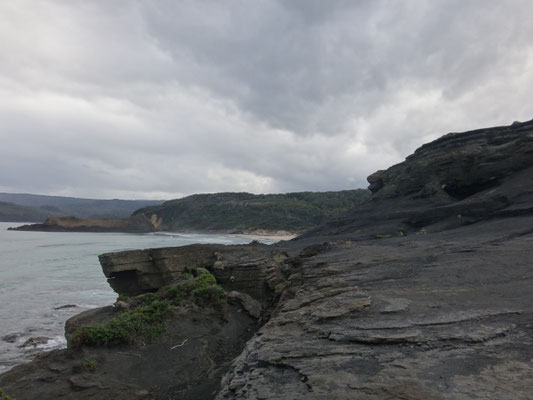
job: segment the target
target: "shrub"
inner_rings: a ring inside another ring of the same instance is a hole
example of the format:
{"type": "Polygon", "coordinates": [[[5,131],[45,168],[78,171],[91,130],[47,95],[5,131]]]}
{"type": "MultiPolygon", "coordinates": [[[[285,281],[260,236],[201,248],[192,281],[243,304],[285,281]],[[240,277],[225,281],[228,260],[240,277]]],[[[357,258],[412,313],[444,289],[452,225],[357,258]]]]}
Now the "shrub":
{"type": "Polygon", "coordinates": [[[106,324],[96,324],[84,326],[78,329],[74,334],[71,342],[73,347],[79,347],[83,345],[95,346],[96,345],[110,345],[124,343],[151,342],[166,330],[164,320],[171,311],[171,307],[167,302],[159,300],[154,300],[151,304],[143,306],[139,306],[132,310],[129,310],[118,313],[111,321],[106,324]]]}
{"type": "Polygon", "coordinates": [[[123,294],[119,294],[118,298],[117,296],[117,301],[127,301],[129,297],[127,295],[123,294]]]}
{"type": "Polygon", "coordinates": [[[191,297],[204,300],[212,300],[217,304],[222,304],[225,300],[225,292],[221,287],[217,285],[216,278],[211,274],[202,274],[177,286],[162,288],[158,293],[160,298],[169,300],[176,305],[191,297]]]}
{"type": "Polygon", "coordinates": [[[150,292],[148,293],[142,294],[137,296],[136,298],[143,304],[147,305],[152,304],[156,299],[157,301],[158,297],[155,293],[150,292]]]}
{"type": "Polygon", "coordinates": [[[97,360],[87,359],[83,361],[83,367],[87,370],[91,371],[95,371],[97,367],[97,360]]]}
{"type": "Polygon", "coordinates": [[[227,294],[220,286],[216,285],[212,285],[210,286],[204,286],[197,289],[193,290],[191,294],[198,299],[203,302],[213,303],[217,305],[221,305],[225,303],[226,298],[227,294]]]}
{"type": "Polygon", "coordinates": [[[118,312],[110,321],[104,324],[92,324],[77,328],[68,344],[75,348],[85,345],[92,346],[102,346],[121,344],[148,343],[153,341],[165,331],[165,320],[173,309],[172,305],[177,305],[187,299],[191,298],[200,303],[220,306],[226,302],[226,292],[217,284],[216,279],[212,274],[202,274],[194,278],[175,286],[162,287],[157,293],[146,293],[130,299],[129,303],[133,308],[118,312]]]}

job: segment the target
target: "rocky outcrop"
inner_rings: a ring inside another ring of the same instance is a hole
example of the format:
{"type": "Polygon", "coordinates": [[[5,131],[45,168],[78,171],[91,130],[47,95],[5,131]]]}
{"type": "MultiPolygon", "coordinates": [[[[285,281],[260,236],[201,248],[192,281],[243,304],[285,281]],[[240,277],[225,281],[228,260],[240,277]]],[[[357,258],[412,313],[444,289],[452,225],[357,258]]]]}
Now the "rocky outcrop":
{"type": "Polygon", "coordinates": [[[530,214],[533,209],[533,191],[530,186],[533,173],[533,121],[506,126],[459,133],[451,133],[421,147],[403,162],[384,171],[379,171],[367,177],[373,194],[369,201],[357,208],[347,216],[330,222],[304,234],[302,238],[341,236],[356,238],[371,238],[377,235],[397,235],[401,232],[438,231],[467,225],[490,218],[530,214]]]}
{"type": "Polygon", "coordinates": [[[380,399],[398,398],[414,400],[439,399],[529,399],[533,388],[533,313],[529,306],[533,298],[530,289],[532,274],[532,216],[489,221],[446,232],[364,241],[331,241],[318,254],[301,258],[301,265],[289,275],[286,288],[271,318],[247,344],[245,350],[234,363],[234,368],[224,379],[217,399],[380,399]]]}
{"type": "MultiPolygon", "coordinates": [[[[244,316],[255,324],[209,325],[202,312],[195,323],[191,317],[187,335],[176,335],[158,351],[153,349],[101,352],[102,363],[104,373],[74,375],[68,367],[57,366],[53,353],[33,362],[34,367],[20,365],[0,378],[0,385],[19,399],[28,398],[22,387],[33,382],[59,379],[84,399],[104,392],[119,397],[121,392],[146,398],[160,392],[169,399],[182,398],[229,400],[281,399],[445,400],[468,399],[529,400],[533,391],[533,293],[531,289],[533,244],[533,122],[509,126],[448,135],[415,151],[405,162],[370,176],[372,198],[348,215],[292,240],[272,246],[257,245],[237,246],[203,245],[107,254],[100,257],[106,277],[118,293],[143,293],[180,280],[186,274],[207,268],[230,294],[228,303],[235,317],[244,316]],[[174,370],[154,361],[158,357],[172,365],[168,349],[197,334],[222,341],[220,352],[231,355],[220,364],[202,341],[188,342],[192,356],[174,370]],[[157,384],[188,382],[161,392],[149,391],[149,379],[141,379],[141,370],[152,380],[155,369],[161,376],[157,384]],[[133,383],[115,370],[138,371],[133,383]],[[239,331],[243,339],[236,345],[223,339],[239,331]],[[210,378],[208,390],[202,391],[200,373],[210,378]],[[47,370],[66,368],[60,378],[47,370]],[[126,360],[118,358],[119,352],[135,353],[126,360]],[[205,359],[215,362],[212,371],[204,366],[205,359]],[[202,371],[191,379],[189,370],[202,371]]],[[[68,324],[77,324],[97,318],[86,313],[68,324]]],[[[76,361],[86,356],[87,348],[71,354],[76,361]]]]}
{"type": "MultiPolygon", "coordinates": [[[[221,378],[229,369],[231,362],[242,350],[243,346],[257,328],[257,319],[250,316],[239,306],[229,302],[223,311],[191,304],[179,310],[168,320],[165,333],[154,342],[144,344],[73,348],[41,353],[30,363],[19,365],[0,376],[0,386],[11,396],[19,400],[49,400],[61,398],[76,400],[94,399],[135,400],[162,399],[182,399],[189,400],[213,398],[218,390],[221,378]]],[[[88,312],[67,322],[67,337],[75,328],[88,323],[106,323],[117,311],[113,306],[88,312]]]]}
{"type": "Polygon", "coordinates": [[[103,271],[111,286],[117,293],[130,296],[156,290],[177,280],[185,273],[194,273],[198,269],[205,269],[214,275],[220,285],[228,291],[236,291],[248,294],[255,300],[266,304],[272,302],[279,290],[279,286],[285,279],[284,274],[285,268],[283,260],[288,256],[275,247],[257,243],[253,245],[237,245],[229,246],[214,244],[198,245],[108,253],[99,256],[103,271]]]}
{"type": "Polygon", "coordinates": [[[43,224],[37,224],[25,225],[14,228],[10,228],[11,230],[30,231],[61,232],[131,232],[135,233],[154,232],[156,228],[151,220],[142,215],[138,215],[123,219],[113,218],[82,219],[70,216],[49,217],[43,224]]]}

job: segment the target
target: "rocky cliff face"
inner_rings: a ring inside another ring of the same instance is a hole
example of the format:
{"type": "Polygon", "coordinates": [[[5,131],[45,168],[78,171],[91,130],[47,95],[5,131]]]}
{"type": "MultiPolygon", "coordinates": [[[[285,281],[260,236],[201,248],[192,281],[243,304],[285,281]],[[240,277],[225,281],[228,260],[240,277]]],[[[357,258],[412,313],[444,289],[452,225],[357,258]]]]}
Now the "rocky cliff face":
{"type": "Polygon", "coordinates": [[[492,128],[460,133],[451,133],[421,147],[403,162],[383,171],[379,171],[367,177],[373,196],[363,205],[357,208],[347,217],[330,222],[304,234],[302,238],[339,236],[346,235],[353,238],[370,238],[379,235],[396,235],[400,232],[416,232],[423,228],[427,231],[439,231],[467,225],[488,219],[507,216],[528,215],[533,205],[533,193],[530,185],[533,172],[533,121],[516,123],[510,126],[492,128]]]}
{"type": "Polygon", "coordinates": [[[156,290],[175,281],[192,270],[202,268],[209,270],[216,278],[217,282],[229,291],[237,291],[246,293],[262,303],[269,302],[276,290],[276,286],[284,281],[283,270],[283,262],[287,255],[276,248],[257,243],[253,245],[237,245],[229,246],[212,244],[130,251],[103,254],[99,257],[104,273],[113,289],[119,294],[134,295],[156,290]]]}
{"type": "MultiPolygon", "coordinates": [[[[130,392],[141,398],[251,399],[349,399],[380,400],[530,399],[533,392],[533,293],[530,288],[533,277],[533,121],[509,126],[448,135],[419,149],[404,162],[368,177],[373,197],[345,218],[330,222],[294,240],[271,246],[258,245],[240,246],[202,245],[107,254],[100,257],[106,277],[117,292],[131,294],[154,290],[180,279],[192,268],[208,269],[235,298],[234,315],[248,315],[252,320],[237,324],[233,318],[207,330],[237,355],[229,365],[209,356],[209,347],[198,342],[189,342],[179,349],[202,355],[186,364],[221,382],[196,395],[198,375],[187,381],[185,369],[154,363],[149,348],[141,352],[131,348],[119,351],[140,355],[139,366],[160,368],[162,376],[180,379],[181,385],[169,383],[164,394],[140,379],[130,392]],[[232,326],[245,327],[251,335],[238,343],[223,342],[232,326]],[[212,375],[202,366],[205,360],[215,360],[212,375]]],[[[99,382],[103,375],[96,371],[84,374],[85,388],[75,374],[61,380],[75,378],[76,395],[104,398],[120,384],[133,384],[112,371],[119,361],[103,359],[102,363],[108,382],[91,386],[86,382],[99,382]]],[[[0,377],[0,385],[20,399],[28,398],[20,383],[44,369],[48,375],[38,384],[44,387],[54,381],[56,360],[18,367],[0,377]]],[[[196,330],[205,333],[206,325],[197,321],[196,330]]],[[[75,358],[84,354],[68,353],[75,358]]]]}

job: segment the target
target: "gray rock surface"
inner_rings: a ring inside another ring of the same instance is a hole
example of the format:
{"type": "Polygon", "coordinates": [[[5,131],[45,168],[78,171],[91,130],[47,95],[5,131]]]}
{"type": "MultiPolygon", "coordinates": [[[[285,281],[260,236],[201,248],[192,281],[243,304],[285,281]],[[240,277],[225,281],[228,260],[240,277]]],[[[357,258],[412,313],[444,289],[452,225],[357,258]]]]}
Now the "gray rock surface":
{"type": "Polygon", "coordinates": [[[533,276],[533,237],[531,233],[532,217],[504,221],[491,221],[461,229],[461,240],[457,241],[458,231],[369,241],[332,241],[323,253],[302,260],[302,265],[287,279],[290,283],[271,318],[247,344],[245,350],[235,362],[233,371],[225,377],[217,399],[522,399],[530,399],[533,392],[533,321],[531,284],[533,276]]]}

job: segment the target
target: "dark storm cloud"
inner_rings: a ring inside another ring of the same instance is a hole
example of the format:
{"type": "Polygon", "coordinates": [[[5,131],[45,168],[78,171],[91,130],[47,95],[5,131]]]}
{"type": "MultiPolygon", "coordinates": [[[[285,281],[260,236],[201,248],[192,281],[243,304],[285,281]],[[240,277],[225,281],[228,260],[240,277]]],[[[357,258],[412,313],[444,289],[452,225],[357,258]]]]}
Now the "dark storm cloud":
{"type": "Polygon", "coordinates": [[[529,89],[533,83],[533,29],[528,17],[533,11],[530,1],[320,1],[316,0],[280,1],[159,1],[124,2],[92,1],[3,2],[0,6],[0,49],[5,59],[0,65],[0,138],[5,145],[0,162],[0,190],[67,194],[98,197],[173,197],[191,193],[228,190],[261,192],[307,190],[332,190],[365,186],[365,176],[400,160],[421,144],[444,133],[531,118],[529,89]]]}

